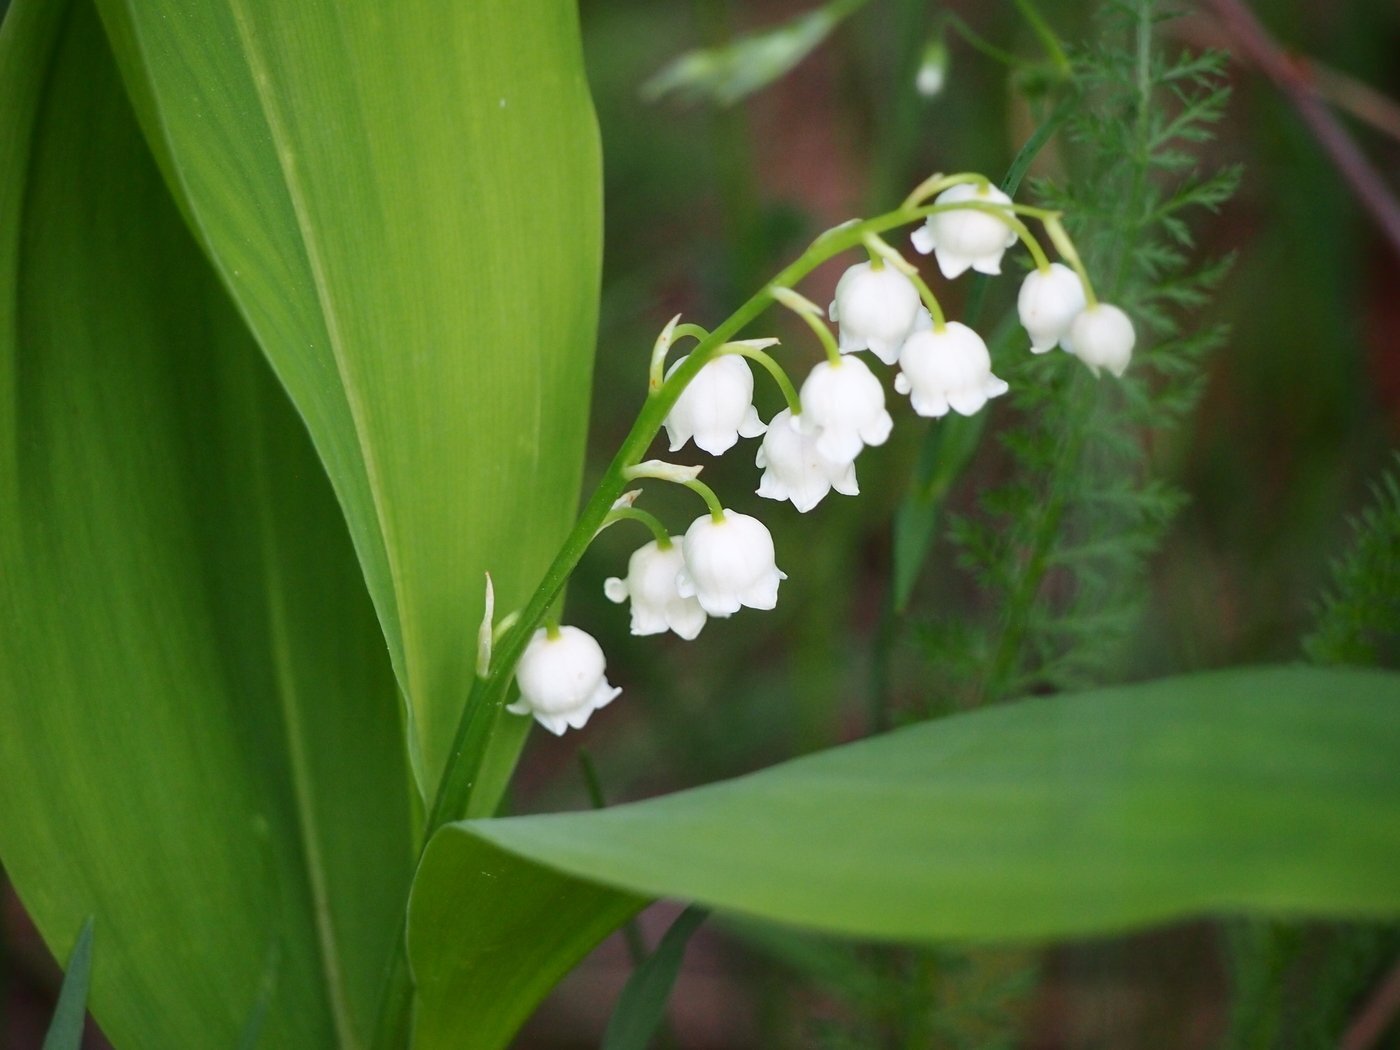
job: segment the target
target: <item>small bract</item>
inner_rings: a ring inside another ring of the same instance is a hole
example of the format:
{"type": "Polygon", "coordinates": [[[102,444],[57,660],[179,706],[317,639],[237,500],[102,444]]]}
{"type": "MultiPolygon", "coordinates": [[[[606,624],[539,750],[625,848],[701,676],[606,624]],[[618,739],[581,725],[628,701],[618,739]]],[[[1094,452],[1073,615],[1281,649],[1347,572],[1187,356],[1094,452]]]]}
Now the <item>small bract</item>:
{"type": "MultiPolygon", "coordinates": [[[[923,255],[934,251],[941,272],[948,279],[956,278],[970,268],[987,275],[999,275],[1002,254],[1016,241],[1016,233],[1001,219],[984,211],[968,208],[931,215],[911,235],[912,246],[923,255]]],[[[1009,196],[989,184],[961,183],[950,188],[935,198],[934,205],[952,205],[970,201],[990,205],[1013,203],[1009,196]]]]}
{"type": "Polygon", "coordinates": [[[825,361],[815,366],[804,383],[800,392],[801,412],[794,422],[803,434],[815,438],[815,449],[825,458],[837,463],[851,463],[866,445],[881,445],[887,440],[894,424],[885,406],[884,388],[867,365],[860,358],[846,357],[838,361],[825,361]]]}
{"type": "Polygon", "coordinates": [[[983,407],[988,399],[1006,393],[1009,385],[992,373],[990,355],[984,342],[974,330],[958,322],[949,322],[943,330],[930,329],[915,333],[906,343],[900,355],[901,372],[895,379],[896,390],[910,396],[912,406],[919,415],[936,418],[944,416],[951,409],[965,416],[973,415],[983,407]]]}
{"type": "Polygon", "coordinates": [[[869,349],[888,366],[896,362],[899,348],[914,326],[920,307],[920,297],[917,289],[907,276],[891,265],[866,262],[853,265],[840,278],[828,311],[830,320],[839,323],[839,349],[843,354],[869,349]]]}
{"type": "Polygon", "coordinates": [[[801,433],[793,423],[790,410],[785,409],[773,418],[756,457],[756,465],[765,470],[757,490],[758,496],[778,500],[790,500],[798,511],[805,513],[811,510],[833,489],[846,495],[857,495],[859,491],[853,463],[828,459],[817,449],[815,436],[801,433]]]}
{"type": "Polygon", "coordinates": [[[581,729],[594,711],[606,706],[622,691],[610,685],[605,676],[605,657],[597,641],[583,630],[564,625],[553,632],[546,628],[537,629],[524,651],[515,672],[521,698],[507,707],[512,714],[532,716],[545,728],[556,735],[562,735],[567,727],[581,729]]]}
{"type": "Polygon", "coordinates": [[[775,608],[780,581],[788,577],[776,567],[774,546],[770,532],[758,519],[725,509],[719,521],[708,514],[696,519],[687,531],[682,544],[684,567],[678,575],[678,592],[685,597],[694,597],[709,616],[728,617],[743,607],[765,610],[775,608]]]}
{"type": "Polygon", "coordinates": [[[1061,263],[1051,263],[1047,271],[1033,270],[1025,278],[1018,295],[1018,312],[1021,323],[1031,338],[1031,351],[1038,354],[1047,352],[1064,339],[1073,321],[1084,308],[1086,302],[1082,282],[1073,270],[1061,263]]]}
{"type": "Polygon", "coordinates": [[[1127,314],[1116,306],[1101,303],[1086,308],[1076,317],[1070,328],[1064,348],[1079,357],[1097,377],[1101,369],[1106,369],[1117,377],[1121,377],[1129,364],[1135,343],[1135,329],[1127,314]]]}
{"type": "MultiPolygon", "coordinates": [[[[700,449],[714,455],[721,455],[736,444],[740,437],[758,437],[766,430],[753,405],[753,375],[743,357],[731,354],[718,357],[706,363],[681,393],[664,422],[672,452],[678,451],[691,438],[700,449]]],[[[688,358],[682,357],[667,372],[668,377],[688,358]]]]}
{"type": "Polygon", "coordinates": [[[695,597],[681,597],[676,583],[684,565],[680,537],[672,537],[670,546],[663,549],[655,539],[634,552],[629,559],[626,579],[610,578],[605,581],[604,590],[607,597],[617,604],[631,598],[631,634],[639,636],[659,634],[671,629],[682,639],[691,640],[698,636],[706,621],[706,614],[695,597]]]}

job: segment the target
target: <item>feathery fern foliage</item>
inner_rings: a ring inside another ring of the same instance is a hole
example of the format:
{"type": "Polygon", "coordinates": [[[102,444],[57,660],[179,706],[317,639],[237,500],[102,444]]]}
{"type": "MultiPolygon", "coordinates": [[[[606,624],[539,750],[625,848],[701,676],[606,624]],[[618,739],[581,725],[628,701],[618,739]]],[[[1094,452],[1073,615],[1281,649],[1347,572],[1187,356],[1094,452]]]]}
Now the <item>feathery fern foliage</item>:
{"type": "Polygon", "coordinates": [[[998,435],[1010,463],[1006,480],[981,496],[978,512],[953,520],[952,533],[961,564],[974,573],[986,597],[986,623],[928,630],[939,694],[967,706],[1026,693],[1071,689],[1110,679],[1142,605],[1148,561],[1184,499],[1175,487],[1152,475],[1152,444],[1190,412],[1203,388],[1202,358],[1226,339],[1222,325],[1200,327],[1196,319],[1229,267],[1229,257],[1202,262],[1196,256],[1192,224],[1224,204],[1238,183],[1238,169],[1203,170],[1195,149],[1210,140],[1229,94],[1221,79],[1222,56],[1184,54],[1169,60],[1154,45],[1154,29],[1163,16],[1154,0],[1110,4],[1104,41],[1075,55],[1072,112],[1066,128],[1065,177],[1033,181],[1032,196],[1063,213],[1103,301],[1122,306],[1136,322],[1139,348],[1124,378],[1095,378],[1057,352],[1034,357],[1021,350],[996,363],[1010,383],[1014,423],[998,435]]]}
{"type": "Polygon", "coordinates": [[[1354,537],[1351,549],[1333,565],[1333,584],[1321,603],[1316,628],[1304,644],[1305,653],[1312,662],[1325,665],[1346,664],[1400,668],[1400,454],[1395,455],[1389,470],[1372,486],[1373,502],[1352,522],[1354,537]]]}

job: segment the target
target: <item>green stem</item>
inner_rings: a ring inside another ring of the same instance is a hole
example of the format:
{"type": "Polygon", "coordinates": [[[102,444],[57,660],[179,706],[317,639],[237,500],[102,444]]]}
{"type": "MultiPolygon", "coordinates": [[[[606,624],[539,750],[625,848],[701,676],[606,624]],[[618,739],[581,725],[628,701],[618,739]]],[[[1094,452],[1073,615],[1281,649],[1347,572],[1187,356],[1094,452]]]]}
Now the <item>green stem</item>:
{"type": "Polygon", "coordinates": [[[1045,223],[1057,217],[1057,213],[1027,205],[972,201],[962,201],[952,205],[940,206],[946,210],[973,210],[996,216],[1007,224],[1027,248],[1037,268],[1043,272],[1049,269],[1049,260],[1042,247],[1026,225],[1017,218],[1016,214],[1026,214],[1040,219],[1045,223]]]}
{"type": "Polygon", "coordinates": [[[661,550],[669,549],[672,545],[670,534],[662,522],[649,512],[633,507],[619,507],[611,510],[600,527],[599,532],[622,520],[632,520],[644,524],[651,532],[661,550]]]}
{"type": "Polygon", "coordinates": [[[923,181],[902,202],[901,209],[918,208],[926,200],[955,185],[971,183],[989,185],[989,181],[984,175],[974,172],[966,172],[950,175],[936,174],[923,181]]]}
{"type": "Polygon", "coordinates": [[[791,289],[784,287],[775,298],[803,320],[819,339],[830,363],[839,364],[841,360],[841,354],[835,338],[822,316],[819,308],[791,289]]]}
{"type": "Polygon", "coordinates": [[[650,360],[649,373],[649,390],[654,391],[660,388],[664,381],[665,360],[671,347],[677,339],[689,337],[701,341],[709,334],[701,327],[690,323],[678,324],[681,315],[677,314],[665,327],[658,337],[654,345],[650,360]]]}
{"type": "Polygon", "coordinates": [[[708,337],[709,333],[701,326],[691,323],[681,323],[674,329],[672,335],[673,341],[687,337],[692,338],[699,342],[708,337]]]}
{"type": "Polygon", "coordinates": [[[908,275],[910,280],[915,286],[925,306],[929,311],[932,318],[935,332],[942,333],[946,328],[946,318],[936,297],[929,286],[916,270],[908,275]]]}
{"type": "Polygon", "coordinates": [[[1046,21],[1030,0],[1014,0],[1017,7],[1045,50],[1050,61],[1062,79],[1068,79],[1072,71],[1070,62],[1058,38],[1046,21]]]}
{"type": "Polygon", "coordinates": [[[762,349],[739,342],[726,344],[721,350],[721,354],[741,356],[760,364],[771,376],[782,393],[792,416],[797,417],[801,412],[801,404],[797,393],[789,377],[779,363],[762,349]]]}
{"type": "Polygon", "coordinates": [[[1095,307],[1098,302],[1090,277],[1072,240],[1063,226],[1058,216],[1053,216],[1043,220],[1043,224],[1050,239],[1059,253],[1071,266],[1079,277],[1085,294],[1086,306],[1095,307]]]}
{"type": "Polygon", "coordinates": [[[719,523],[725,520],[724,509],[716,494],[709,486],[693,478],[680,483],[685,487],[699,494],[704,500],[710,512],[713,521],[719,523]]]}
{"type": "Polygon", "coordinates": [[[992,44],[979,35],[965,22],[950,11],[943,11],[942,16],[946,23],[973,48],[995,61],[1011,68],[1017,68],[1023,64],[1016,56],[992,44]]]}

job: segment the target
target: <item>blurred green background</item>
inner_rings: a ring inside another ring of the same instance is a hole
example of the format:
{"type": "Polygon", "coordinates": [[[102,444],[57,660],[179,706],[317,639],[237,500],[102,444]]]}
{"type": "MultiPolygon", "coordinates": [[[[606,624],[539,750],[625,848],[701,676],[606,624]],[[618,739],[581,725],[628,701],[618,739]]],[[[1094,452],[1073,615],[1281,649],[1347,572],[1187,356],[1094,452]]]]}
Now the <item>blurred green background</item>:
{"type": "MultiPolygon", "coordinates": [[[[1205,395],[1187,425],[1151,442],[1151,468],[1190,497],[1150,564],[1150,590],[1118,677],[1124,680],[1233,664],[1297,659],[1330,568],[1400,435],[1400,265],[1279,92],[1248,67],[1231,65],[1232,101],[1218,137],[1200,149],[1204,166],[1244,165],[1243,186],[1221,214],[1198,229],[1201,258],[1236,252],[1236,264],[1198,324],[1227,323],[1229,341],[1208,359],[1205,395]]],[[[679,52],[790,18],[810,5],[774,0],[583,0],[584,37],[605,150],[607,244],[588,471],[595,478],[628,428],[645,390],[647,356],[656,333],[674,313],[711,327],[819,231],[844,219],[888,209],[929,172],[977,169],[999,178],[1033,127],[1019,75],[951,35],[947,86],[932,100],[914,94],[910,77],[939,6],[911,0],[873,0],[787,77],[733,108],[643,100],[640,86],[679,52]]],[[[777,610],[710,622],[698,641],[629,637],[626,609],[606,602],[601,588],[643,538],[625,525],[602,535],[570,588],[568,618],[598,636],[623,699],[563,741],[535,733],[508,805],[515,813],[588,806],[578,753],[587,748],[610,803],[729,777],[873,731],[880,718],[915,718],[935,710],[924,624],[946,619],[978,599],[943,536],[937,541],[904,620],[879,636],[891,578],[891,523],[929,426],[898,400],[895,438],[860,458],[861,498],[831,497],[811,516],[756,498],[755,442],[706,467],[706,479],[734,509],[760,514],[773,531],[786,581],[777,610]],[[881,679],[888,684],[889,711],[871,710],[881,679]]],[[[1396,931],[1200,922],[1121,939],[1035,951],[900,951],[819,941],[772,929],[713,922],[696,937],[675,994],[665,1044],[678,1047],[1296,1047],[1329,1045],[1396,959],[1396,931]]],[[[1400,99],[1400,8],[1390,0],[1259,0],[1254,9],[1284,43],[1390,97],[1400,99]]],[[[521,1038],[520,1046],[594,1046],[630,965],[621,937],[610,940],[563,985],[521,1038]]],[[[0,967],[0,1045],[37,1047],[57,973],[9,894],[0,967]]],[[[1042,52],[1014,3],[946,5],[995,46],[1034,63],[1042,52]]],[[[1045,0],[1039,10],[1067,45],[1098,36],[1096,3],[1045,0]]],[[[770,313],[753,333],[783,336],[781,358],[798,381],[821,351],[801,327],[770,313]]],[[[1209,14],[1191,11],[1160,29],[1167,50],[1231,45],[1209,14]]],[[[1400,187],[1400,140],[1344,117],[1369,157],[1400,187]]],[[[949,495],[950,509],[968,509],[1004,465],[983,449],[949,495]]],[[[646,504],[679,533],[699,510],[691,494],[652,487],[646,504]]],[[[824,306],[847,259],[823,268],[802,290],[824,306]]],[[[1015,283],[1004,280],[988,296],[987,325],[1012,307],[1015,283]]],[[[678,909],[663,903],[642,917],[643,934],[652,944],[678,909]]],[[[756,383],[765,419],[780,405],[762,378],[756,383]]],[[[953,316],[961,314],[965,281],[947,290],[953,316]]],[[[1376,1046],[1400,1046],[1394,1027],[1376,1046]]]]}

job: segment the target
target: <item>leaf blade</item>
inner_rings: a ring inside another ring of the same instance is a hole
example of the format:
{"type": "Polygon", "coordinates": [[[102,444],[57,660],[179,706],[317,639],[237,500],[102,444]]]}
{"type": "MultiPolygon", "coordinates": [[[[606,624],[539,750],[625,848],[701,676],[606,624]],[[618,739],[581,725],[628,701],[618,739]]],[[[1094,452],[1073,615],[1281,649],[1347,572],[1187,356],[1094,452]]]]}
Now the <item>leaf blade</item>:
{"type": "Polygon", "coordinates": [[[55,1009],[41,1050],[80,1050],[86,1016],[86,1006],[91,970],[94,920],[90,915],[83,923],[71,952],[55,1009]]]}
{"type": "Polygon", "coordinates": [[[0,195],[0,552],[6,583],[0,598],[0,851],[24,902],[50,945],[59,945],[83,915],[94,914],[104,930],[102,958],[93,980],[91,1009],[114,1040],[149,1047],[235,1043],[256,1004],[268,1004],[263,1046],[353,1043],[394,935],[411,864],[408,777],[381,635],[332,494],[300,424],[173,209],[126,104],[99,22],[87,4],[20,3],[6,20],[0,59],[6,149],[0,195]]]}
{"type": "MultiPolygon", "coordinates": [[[[436,835],[417,877],[410,926],[410,953],[452,937],[456,919],[436,894],[487,856],[501,885],[541,879],[553,903],[577,894],[673,898],[838,935],[899,940],[1033,940],[1103,933],[1215,909],[1371,917],[1400,914],[1400,887],[1392,875],[1400,864],[1400,773],[1392,759],[1400,743],[1400,676],[1373,672],[1271,668],[1204,674],[1002,706],[914,726],[719,784],[601,811],[458,823],[436,835]]],[[[444,987],[424,992],[424,1015],[450,1009],[444,987]]]]}
{"type": "Polygon", "coordinates": [[[706,910],[692,906],[684,911],[671,925],[654,952],[635,969],[621,993],[603,1037],[602,1050],[646,1050],[664,1020],[666,1004],[679,973],[689,939],[709,915],[706,910]]]}
{"type": "MultiPolygon", "coordinates": [[[[211,259],[309,428],[345,511],[394,661],[411,726],[411,758],[422,795],[431,797],[473,676],[461,631],[480,619],[484,572],[491,571],[503,609],[522,605],[572,521],[582,463],[601,256],[601,162],[573,4],[562,0],[540,4],[400,5],[391,16],[375,5],[314,3],[289,8],[266,0],[234,0],[198,5],[98,0],[145,128],[211,259]]],[[[524,734],[503,733],[498,746],[512,759],[524,734]]]]}

